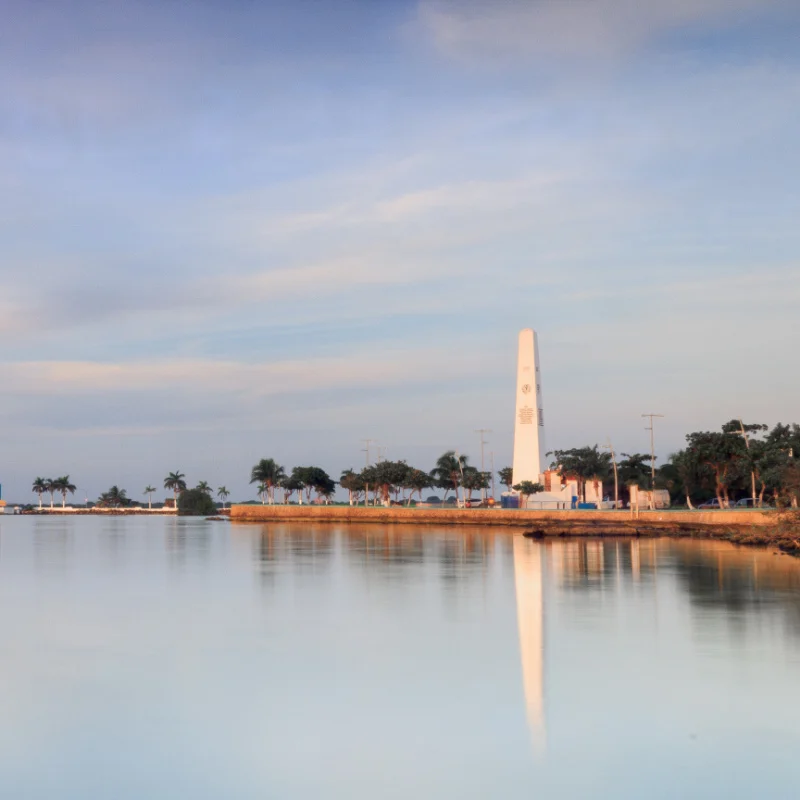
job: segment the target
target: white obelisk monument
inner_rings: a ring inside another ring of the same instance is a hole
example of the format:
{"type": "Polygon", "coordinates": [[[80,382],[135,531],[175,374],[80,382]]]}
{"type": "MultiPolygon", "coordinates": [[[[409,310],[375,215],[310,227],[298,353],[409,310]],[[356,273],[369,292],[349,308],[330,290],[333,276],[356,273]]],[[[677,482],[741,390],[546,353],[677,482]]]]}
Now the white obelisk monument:
{"type": "Polygon", "coordinates": [[[513,461],[513,486],[523,481],[539,482],[545,466],[544,431],[544,423],[537,333],[531,329],[520,330],[519,339],[515,427],[513,461]]]}

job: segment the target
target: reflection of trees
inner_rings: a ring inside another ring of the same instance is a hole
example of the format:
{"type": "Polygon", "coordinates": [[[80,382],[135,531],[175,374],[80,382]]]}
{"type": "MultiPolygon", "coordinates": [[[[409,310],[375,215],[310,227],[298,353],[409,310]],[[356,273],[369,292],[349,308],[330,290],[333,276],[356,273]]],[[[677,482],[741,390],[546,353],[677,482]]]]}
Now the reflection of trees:
{"type": "Polygon", "coordinates": [[[565,541],[545,540],[544,545],[549,566],[558,584],[566,588],[578,590],[591,590],[602,589],[621,583],[637,582],[643,578],[649,579],[655,571],[658,561],[653,540],[628,539],[581,539],[565,541]]]}
{"type": "Polygon", "coordinates": [[[270,582],[275,579],[278,573],[290,566],[292,571],[298,574],[318,574],[328,570],[335,556],[337,537],[331,526],[313,526],[265,525],[259,527],[258,535],[254,540],[254,558],[263,581],[270,582]]]}
{"type": "MultiPolygon", "coordinates": [[[[383,581],[407,581],[410,574],[419,570],[421,565],[432,565],[447,586],[485,575],[495,550],[495,534],[484,531],[458,531],[397,525],[349,525],[263,525],[254,543],[254,557],[263,576],[269,579],[290,566],[293,572],[320,572],[329,568],[340,550],[344,563],[383,581]]],[[[511,540],[509,534],[501,534],[501,539],[511,540]]]]}
{"type": "Polygon", "coordinates": [[[207,561],[210,555],[211,547],[211,529],[209,524],[203,520],[195,521],[189,518],[185,519],[171,518],[167,520],[166,547],[170,563],[174,566],[182,566],[191,558],[198,561],[207,561]]]}
{"type": "Polygon", "coordinates": [[[34,559],[37,568],[65,571],[73,550],[74,544],[72,533],[74,520],[66,517],[36,518],[33,531],[34,559]]]}
{"type": "Polygon", "coordinates": [[[109,562],[114,565],[120,565],[124,559],[124,555],[127,532],[125,527],[129,521],[123,516],[111,516],[103,519],[103,525],[100,535],[100,545],[109,562]]]}
{"type": "Polygon", "coordinates": [[[732,620],[741,619],[742,612],[770,610],[778,610],[791,626],[796,634],[800,634],[800,563],[794,558],[773,555],[771,550],[739,547],[713,542],[686,542],[674,541],[668,543],[668,555],[675,565],[678,578],[686,590],[693,604],[702,608],[722,608],[730,612],[732,620]]]}
{"type": "Polygon", "coordinates": [[[408,574],[423,564],[437,565],[440,577],[447,583],[459,582],[484,573],[494,548],[494,535],[483,532],[466,532],[429,528],[425,526],[414,526],[389,525],[385,526],[355,526],[340,529],[346,544],[345,551],[348,562],[388,580],[407,580],[408,574]]]}
{"type": "Polygon", "coordinates": [[[658,572],[674,574],[695,606],[720,608],[731,612],[731,619],[741,618],[742,612],[778,606],[800,634],[800,562],[787,556],[776,556],[768,549],[739,547],[722,542],[672,539],[637,539],[569,540],[545,540],[543,544],[549,570],[558,586],[572,590],[603,591],[623,583],[651,583],[658,572]]]}

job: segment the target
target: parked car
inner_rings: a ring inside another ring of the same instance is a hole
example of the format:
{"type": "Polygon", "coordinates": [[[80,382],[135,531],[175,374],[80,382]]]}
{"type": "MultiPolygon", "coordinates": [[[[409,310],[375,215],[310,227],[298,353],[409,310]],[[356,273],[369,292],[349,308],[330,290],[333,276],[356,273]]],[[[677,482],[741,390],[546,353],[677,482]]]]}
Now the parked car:
{"type": "Polygon", "coordinates": [[[703,510],[712,510],[721,508],[718,498],[714,498],[700,505],[696,508],[703,510]]]}
{"type": "Polygon", "coordinates": [[[772,506],[766,501],[764,501],[759,504],[758,498],[743,498],[736,502],[735,507],[738,508],[768,508],[772,506]]]}

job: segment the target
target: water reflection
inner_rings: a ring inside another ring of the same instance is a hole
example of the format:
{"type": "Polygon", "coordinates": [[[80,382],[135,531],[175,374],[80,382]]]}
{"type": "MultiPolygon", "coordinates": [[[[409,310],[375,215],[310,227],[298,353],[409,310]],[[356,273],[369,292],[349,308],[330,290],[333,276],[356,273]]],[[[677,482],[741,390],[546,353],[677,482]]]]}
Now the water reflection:
{"type": "Polygon", "coordinates": [[[544,638],[543,547],[537,542],[531,542],[517,535],[514,539],[513,551],[519,644],[526,714],[534,746],[537,751],[543,750],[545,741],[544,688],[544,638]]]}
{"type": "Polygon", "coordinates": [[[86,520],[29,518],[3,521],[0,572],[0,706],[0,797],[53,797],[40,775],[42,759],[57,760],[65,797],[348,797],[619,797],[624,798],[698,796],[697,785],[712,786],[719,797],[789,796],[800,733],[791,704],[800,656],[800,561],[769,552],[707,541],[630,539],[527,539],[509,532],[390,526],[232,526],[197,520],[119,518],[86,520]],[[80,783],[105,764],[103,793],[80,783]],[[769,786],[745,765],[758,764],[770,760],[769,786]],[[163,756],[180,741],[184,760],[177,767],[163,756]]]}

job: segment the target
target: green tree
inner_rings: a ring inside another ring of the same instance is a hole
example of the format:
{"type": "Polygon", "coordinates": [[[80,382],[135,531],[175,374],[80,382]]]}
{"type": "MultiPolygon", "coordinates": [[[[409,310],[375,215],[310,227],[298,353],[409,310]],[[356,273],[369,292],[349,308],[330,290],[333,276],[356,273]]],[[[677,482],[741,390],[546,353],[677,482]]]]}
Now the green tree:
{"type": "Polygon", "coordinates": [[[164,481],[164,488],[173,492],[174,500],[176,508],[179,494],[186,490],[185,475],[179,471],[174,472],[170,472],[164,481]]]}
{"type": "Polygon", "coordinates": [[[97,505],[101,507],[119,508],[129,506],[131,501],[127,497],[126,490],[121,489],[114,484],[108,491],[101,494],[98,500],[97,505]]]}
{"type": "Polygon", "coordinates": [[[304,494],[308,503],[311,503],[311,493],[313,489],[311,482],[313,478],[312,467],[294,467],[291,474],[298,496],[299,502],[302,506],[304,494]]]}
{"type": "Polygon", "coordinates": [[[405,484],[409,471],[408,465],[401,461],[382,461],[372,467],[372,483],[377,489],[383,505],[390,505],[390,494],[395,494],[395,500],[400,490],[405,484]]]}
{"type": "Polygon", "coordinates": [[[608,477],[611,464],[611,453],[600,452],[598,445],[590,447],[575,448],[567,450],[554,450],[547,454],[555,457],[550,467],[558,470],[562,476],[575,479],[578,485],[578,491],[582,501],[586,501],[586,485],[590,480],[599,490],[599,484],[608,477]]]}
{"type": "Polygon", "coordinates": [[[705,478],[703,465],[698,461],[696,453],[686,449],[670,455],[668,462],[673,468],[679,485],[688,508],[693,510],[692,494],[703,482],[705,478]]]}
{"type": "Polygon", "coordinates": [[[200,481],[195,488],[200,491],[205,493],[211,497],[212,491],[212,487],[205,481],[200,481]]]}
{"type": "Polygon", "coordinates": [[[226,501],[230,494],[230,493],[225,486],[220,486],[222,487],[218,487],[217,495],[221,499],[223,511],[226,507],[226,501]]]}
{"type": "Polygon", "coordinates": [[[789,425],[777,423],[765,438],[765,447],[768,455],[764,457],[766,463],[761,466],[763,481],[762,495],[767,490],[771,492],[776,505],[790,505],[794,507],[798,506],[798,494],[795,487],[795,476],[797,468],[797,460],[800,456],[800,425],[796,424],[789,425]]]}
{"type": "Polygon", "coordinates": [[[41,477],[37,477],[32,484],[32,491],[38,495],[39,503],[39,509],[42,510],[42,496],[48,489],[48,480],[41,477]]]}
{"type": "Polygon", "coordinates": [[[468,458],[464,455],[456,455],[456,451],[450,450],[442,454],[438,459],[431,473],[431,475],[435,482],[436,487],[444,490],[444,500],[446,500],[448,492],[452,489],[458,500],[458,488],[461,484],[463,470],[468,465],[468,458]]]}
{"type": "Polygon", "coordinates": [[[282,489],[284,494],[283,501],[286,505],[290,500],[291,496],[294,492],[298,493],[300,505],[302,502],[302,491],[304,488],[304,484],[299,479],[293,470],[292,474],[283,478],[280,484],[280,488],[282,489]]]}
{"type": "Polygon", "coordinates": [[[209,493],[198,488],[183,490],[178,499],[178,514],[181,516],[213,516],[216,512],[216,507],[209,493]]]}
{"type": "Polygon", "coordinates": [[[365,485],[362,476],[355,472],[352,468],[342,472],[339,483],[344,489],[348,491],[349,499],[349,504],[352,506],[358,503],[358,497],[361,492],[365,491],[365,485]]]}
{"type": "Polygon", "coordinates": [[[497,473],[501,484],[506,486],[507,491],[511,491],[513,480],[513,468],[509,466],[501,469],[497,473]]]}
{"type": "Polygon", "coordinates": [[[64,508],[66,504],[66,499],[67,493],[74,494],[76,487],[70,480],[68,475],[56,478],[52,481],[53,487],[55,491],[61,493],[62,497],[62,508],[64,508]]]}
{"type": "Polygon", "coordinates": [[[741,437],[735,437],[723,432],[694,432],[686,435],[688,449],[693,459],[710,470],[714,479],[714,490],[721,508],[730,508],[730,487],[742,475],[742,467],[747,468],[748,462],[746,447],[741,437]]]}
{"type": "Polygon", "coordinates": [[[369,495],[370,489],[373,493],[373,504],[376,504],[379,491],[376,466],[372,465],[364,468],[359,474],[359,478],[364,485],[365,501],[365,506],[370,506],[369,495]]]}
{"type": "Polygon", "coordinates": [[[420,501],[422,501],[422,492],[426,489],[433,487],[434,483],[433,479],[426,471],[415,468],[409,468],[405,477],[404,486],[409,491],[408,504],[410,504],[415,493],[418,493],[420,501]]]}
{"type": "MultiPolygon", "coordinates": [[[[754,438],[769,429],[767,425],[758,423],[746,424],[741,420],[733,419],[721,426],[723,433],[735,436],[741,436],[745,446],[744,461],[749,472],[750,478],[750,484],[748,488],[748,494],[755,501],[757,497],[757,490],[756,486],[758,478],[759,457],[763,454],[762,441],[754,438]]],[[[740,465],[743,469],[745,465],[740,465]]]]}
{"type": "Polygon", "coordinates": [[[318,500],[324,497],[329,498],[335,490],[335,483],[324,469],[316,466],[300,467],[301,480],[304,484],[307,500],[310,504],[311,500],[311,491],[315,492],[318,500]]]}
{"type": "Polygon", "coordinates": [[[464,495],[464,502],[465,506],[472,503],[472,492],[488,489],[491,484],[491,473],[483,472],[472,466],[465,466],[461,480],[461,484],[464,495]]]}
{"type": "Polygon", "coordinates": [[[520,508],[526,508],[530,496],[534,494],[544,492],[545,487],[540,483],[527,480],[514,485],[513,489],[519,493],[522,499],[520,506],[520,508]]]}
{"type": "Polygon", "coordinates": [[[143,494],[148,496],[148,509],[152,511],[152,494],[158,490],[154,487],[153,487],[148,484],[144,490],[143,494]]]}
{"type": "Polygon", "coordinates": [[[51,478],[47,478],[45,481],[45,487],[46,491],[50,494],[50,509],[52,510],[54,506],[54,497],[57,490],[57,486],[55,480],[51,478]]]}
{"type": "Polygon", "coordinates": [[[266,487],[266,498],[270,505],[274,504],[274,490],[276,486],[280,486],[281,482],[286,476],[284,468],[271,458],[262,459],[252,468],[251,473],[250,483],[263,483],[266,487]]]}
{"type": "Polygon", "coordinates": [[[634,484],[644,490],[651,490],[652,477],[651,458],[650,454],[634,453],[635,454],[622,453],[622,459],[618,464],[618,475],[620,484],[625,487],[629,487],[634,484]]]}

